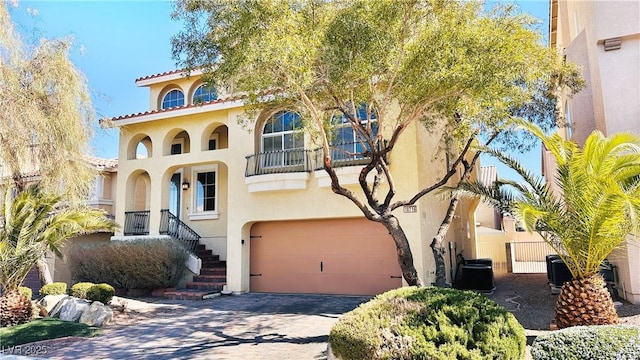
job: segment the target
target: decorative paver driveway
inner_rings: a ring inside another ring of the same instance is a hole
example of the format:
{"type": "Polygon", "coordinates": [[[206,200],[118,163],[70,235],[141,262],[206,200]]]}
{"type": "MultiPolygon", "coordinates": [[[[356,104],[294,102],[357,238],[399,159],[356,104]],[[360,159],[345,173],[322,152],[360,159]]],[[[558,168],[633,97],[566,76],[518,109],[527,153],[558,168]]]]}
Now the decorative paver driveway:
{"type": "Polygon", "coordinates": [[[80,341],[46,354],[43,358],[58,359],[325,359],[328,334],[332,326],[340,315],[353,309],[371,298],[346,296],[259,294],[250,293],[201,301],[166,301],[175,306],[161,307],[154,312],[154,316],[131,326],[108,326],[100,337],[80,341]]]}

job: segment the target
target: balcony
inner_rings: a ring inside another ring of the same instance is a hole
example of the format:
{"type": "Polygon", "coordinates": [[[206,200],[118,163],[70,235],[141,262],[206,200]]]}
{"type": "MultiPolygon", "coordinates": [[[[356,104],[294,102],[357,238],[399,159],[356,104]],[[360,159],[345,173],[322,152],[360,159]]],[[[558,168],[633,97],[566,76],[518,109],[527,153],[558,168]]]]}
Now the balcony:
{"type": "MultiPolygon", "coordinates": [[[[247,156],[247,161],[245,173],[245,182],[249,187],[249,192],[305,189],[311,172],[316,171],[315,175],[321,187],[331,186],[328,175],[321,171],[324,167],[324,155],[322,147],[313,150],[297,149],[260,153],[247,156]]],[[[360,169],[352,167],[365,165],[370,161],[370,157],[364,155],[362,144],[353,142],[334,145],[331,149],[332,165],[341,176],[341,184],[356,184],[360,169]]]]}

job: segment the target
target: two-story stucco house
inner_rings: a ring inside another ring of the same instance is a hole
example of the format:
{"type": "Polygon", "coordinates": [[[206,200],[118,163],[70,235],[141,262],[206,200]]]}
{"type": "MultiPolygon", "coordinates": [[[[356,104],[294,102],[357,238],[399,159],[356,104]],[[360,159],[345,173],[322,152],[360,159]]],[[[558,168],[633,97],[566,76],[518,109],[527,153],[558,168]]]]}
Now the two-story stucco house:
{"type": "MultiPolygon", "coordinates": [[[[567,60],[579,64],[587,86],[572,98],[564,96],[559,99],[565,118],[571,126],[560,130],[560,135],[582,144],[591,132],[596,129],[607,135],[625,131],[640,134],[640,1],[584,1],[550,0],[550,45],[565,55],[567,60]]],[[[618,267],[617,287],[619,294],[634,303],[640,303],[640,245],[637,241],[630,239],[623,248],[613,254],[610,260],[618,267]]],[[[543,150],[543,174],[553,174],[555,165],[550,154],[543,150]]]]}
{"type": "MultiPolygon", "coordinates": [[[[383,225],[368,221],[352,203],[331,191],[329,178],[322,168],[321,155],[311,135],[302,131],[298,114],[286,110],[273,113],[264,112],[246,121],[242,97],[205,88],[197,71],[187,75],[179,70],[138,78],[135,85],[149,88],[149,111],[115,117],[108,122],[120,130],[116,221],[123,226],[113,239],[124,239],[136,236],[170,236],[199,243],[202,250],[194,252],[201,258],[192,269],[196,276],[186,285],[198,297],[224,283],[230,291],[343,294],[375,294],[403,285],[394,242],[383,225]],[[202,252],[204,247],[220,258],[202,252]]],[[[437,134],[430,134],[418,123],[406,131],[389,160],[398,190],[397,198],[409,198],[422,188],[437,181],[444,173],[444,156],[434,159],[433,154],[438,153],[437,134]]],[[[409,239],[417,270],[426,284],[434,280],[434,260],[429,244],[443,218],[448,204],[437,195],[423,197],[415,208],[401,209],[396,213],[409,239]]],[[[342,165],[338,171],[342,183],[358,191],[357,176],[365,160],[337,151],[333,161],[342,165]]],[[[458,249],[463,249],[473,236],[473,230],[468,227],[469,205],[462,204],[447,239],[458,242],[458,249]]],[[[339,131],[341,147],[357,147],[353,132],[339,131]]]]}

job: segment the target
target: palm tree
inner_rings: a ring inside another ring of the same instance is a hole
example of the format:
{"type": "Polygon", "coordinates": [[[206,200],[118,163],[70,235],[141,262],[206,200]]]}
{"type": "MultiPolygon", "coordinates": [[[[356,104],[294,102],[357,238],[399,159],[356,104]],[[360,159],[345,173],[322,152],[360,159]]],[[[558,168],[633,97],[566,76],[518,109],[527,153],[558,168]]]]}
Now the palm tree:
{"type": "Polygon", "coordinates": [[[557,167],[554,180],[560,191],[554,191],[542,178],[534,176],[512,158],[492,149],[484,149],[518,172],[526,180],[524,184],[511,181],[498,181],[492,188],[476,183],[466,183],[457,190],[463,193],[480,195],[484,200],[512,213],[520,219],[528,231],[536,231],[550,244],[563,260],[571,272],[573,279],[562,286],[555,308],[555,321],[559,328],[580,325],[617,324],[618,319],[612,300],[598,271],[602,262],[614,249],[622,244],[630,233],[637,233],[640,228],[640,137],[625,132],[608,137],[595,130],[587,139],[582,149],[573,142],[563,139],[557,134],[547,135],[537,126],[526,123],[519,124],[538,138],[556,159],[557,167]]]}
{"type": "MultiPolygon", "coordinates": [[[[0,301],[3,309],[16,309],[15,301],[25,302],[17,295],[18,289],[29,271],[47,252],[51,251],[58,256],[62,256],[60,250],[66,240],[75,236],[102,231],[112,231],[115,227],[115,223],[105,217],[102,210],[84,206],[69,206],[61,203],[61,196],[43,192],[38,185],[33,185],[16,194],[15,188],[10,188],[5,191],[4,203],[0,211],[0,287],[2,294],[0,301]]],[[[4,325],[23,321],[13,321],[5,319],[12,314],[7,314],[3,310],[0,321],[4,325]]]]}

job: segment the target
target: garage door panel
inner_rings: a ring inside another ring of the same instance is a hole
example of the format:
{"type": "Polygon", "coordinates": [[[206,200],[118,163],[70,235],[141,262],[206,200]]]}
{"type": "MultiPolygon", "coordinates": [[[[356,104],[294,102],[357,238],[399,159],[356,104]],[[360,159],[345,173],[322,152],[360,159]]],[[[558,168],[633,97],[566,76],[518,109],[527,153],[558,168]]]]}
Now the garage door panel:
{"type": "Polygon", "coordinates": [[[256,292],[311,293],[373,295],[401,286],[400,271],[393,241],[384,226],[364,219],[333,219],[333,220],[277,222],[256,223],[251,230],[250,272],[254,275],[250,279],[250,290],[256,292]]]}

